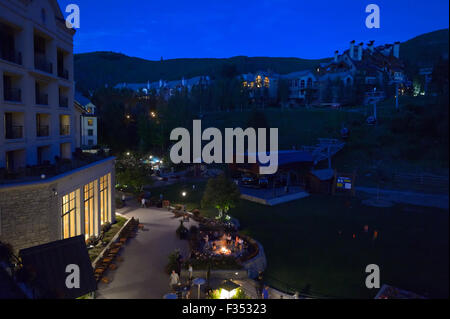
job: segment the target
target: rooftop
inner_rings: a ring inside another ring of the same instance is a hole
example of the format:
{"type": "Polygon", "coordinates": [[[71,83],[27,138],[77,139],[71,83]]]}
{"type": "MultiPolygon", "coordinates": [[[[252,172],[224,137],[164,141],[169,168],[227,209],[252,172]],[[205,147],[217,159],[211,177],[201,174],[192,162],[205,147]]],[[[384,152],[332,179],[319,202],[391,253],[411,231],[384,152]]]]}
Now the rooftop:
{"type": "Polygon", "coordinates": [[[40,165],[29,166],[12,170],[9,170],[5,168],[0,168],[0,187],[5,186],[17,185],[23,183],[27,183],[45,181],[57,176],[67,174],[72,172],[101,162],[102,161],[114,158],[109,156],[109,153],[104,151],[99,151],[96,153],[83,152],[75,154],[73,159],[61,159],[54,163],[47,163],[40,165]]]}

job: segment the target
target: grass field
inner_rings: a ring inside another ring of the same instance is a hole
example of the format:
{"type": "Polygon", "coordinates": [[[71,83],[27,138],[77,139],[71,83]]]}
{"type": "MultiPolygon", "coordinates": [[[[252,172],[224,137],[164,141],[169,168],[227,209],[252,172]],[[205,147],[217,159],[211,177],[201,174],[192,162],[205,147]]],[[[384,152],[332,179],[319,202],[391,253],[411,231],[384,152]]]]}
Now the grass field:
{"type": "MultiPolygon", "coordinates": [[[[268,261],[266,276],[268,282],[281,289],[305,290],[317,295],[350,298],[373,298],[376,292],[365,287],[365,267],[369,264],[376,264],[380,267],[382,283],[386,283],[432,297],[448,297],[448,211],[426,208],[398,205],[391,208],[377,208],[364,206],[356,199],[317,195],[273,207],[269,207],[241,200],[240,205],[229,212],[240,221],[242,231],[261,242],[264,247],[268,261]],[[372,241],[373,232],[375,228],[379,233],[378,240],[372,241]],[[365,233],[363,229],[364,225],[369,225],[369,232],[365,233]]],[[[198,207],[205,183],[196,183],[195,191],[190,184],[179,184],[152,190],[153,195],[161,193],[173,202],[181,202],[181,192],[186,191],[187,195],[183,202],[190,209],[198,207]]],[[[215,216],[216,210],[200,210],[204,215],[215,216]]]]}
{"type": "MultiPolygon", "coordinates": [[[[429,173],[448,176],[448,151],[445,145],[437,144],[431,139],[427,141],[420,140],[417,133],[408,130],[402,133],[392,133],[393,119],[399,114],[407,120],[403,113],[406,105],[414,105],[418,107],[428,107],[436,103],[435,99],[422,97],[400,97],[400,113],[395,112],[394,100],[386,100],[377,106],[378,126],[368,126],[365,122],[366,118],[373,113],[373,106],[366,106],[346,107],[342,110],[305,108],[293,109],[276,109],[270,108],[263,110],[269,126],[279,128],[279,149],[290,149],[294,146],[298,148],[304,145],[315,145],[318,138],[340,138],[340,130],[344,125],[350,129],[350,135],[343,150],[334,157],[332,163],[333,167],[342,172],[351,173],[356,170],[359,185],[370,186],[377,186],[380,173],[385,177],[385,187],[396,188],[388,179],[396,173],[429,173]]],[[[226,127],[247,127],[247,121],[252,111],[226,112],[207,114],[202,121],[203,128],[211,126],[216,127],[222,130],[226,127]]],[[[319,167],[326,165],[328,163],[319,163],[319,167]]]]}

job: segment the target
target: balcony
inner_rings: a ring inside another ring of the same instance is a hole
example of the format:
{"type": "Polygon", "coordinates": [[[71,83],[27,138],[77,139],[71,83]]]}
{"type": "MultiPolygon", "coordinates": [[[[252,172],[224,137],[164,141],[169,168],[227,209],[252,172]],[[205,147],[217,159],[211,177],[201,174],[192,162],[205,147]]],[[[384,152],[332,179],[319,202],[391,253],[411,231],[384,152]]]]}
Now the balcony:
{"type": "Polygon", "coordinates": [[[46,56],[41,54],[35,53],[35,68],[41,71],[52,74],[53,72],[53,64],[47,60],[46,56]]]}
{"type": "Polygon", "coordinates": [[[0,58],[7,61],[17,64],[22,65],[22,56],[21,52],[18,52],[14,50],[2,50],[1,46],[0,49],[0,58]]]}
{"type": "Polygon", "coordinates": [[[7,126],[5,132],[5,138],[8,139],[19,139],[23,138],[23,126],[16,126],[12,125],[14,126],[7,126]]]}
{"type": "Polygon", "coordinates": [[[36,104],[41,105],[48,105],[48,94],[36,94],[36,104]]]}
{"type": "Polygon", "coordinates": [[[63,78],[67,80],[69,79],[69,73],[67,69],[58,68],[58,77],[63,78]]]}
{"type": "Polygon", "coordinates": [[[67,108],[69,104],[68,102],[68,98],[66,97],[61,97],[60,95],[59,100],[59,106],[62,107],[67,108]]]}
{"type": "Polygon", "coordinates": [[[47,125],[42,125],[37,127],[37,136],[40,137],[48,137],[49,135],[49,126],[47,125]]]}
{"type": "Polygon", "coordinates": [[[5,88],[4,93],[4,99],[5,101],[14,102],[20,102],[22,101],[21,96],[21,89],[17,88],[5,88]]]}
{"type": "Polygon", "coordinates": [[[61,125],[60,128],[60,135],[62,136],[66,136],[70,135],[70,125],[61,125]]]}

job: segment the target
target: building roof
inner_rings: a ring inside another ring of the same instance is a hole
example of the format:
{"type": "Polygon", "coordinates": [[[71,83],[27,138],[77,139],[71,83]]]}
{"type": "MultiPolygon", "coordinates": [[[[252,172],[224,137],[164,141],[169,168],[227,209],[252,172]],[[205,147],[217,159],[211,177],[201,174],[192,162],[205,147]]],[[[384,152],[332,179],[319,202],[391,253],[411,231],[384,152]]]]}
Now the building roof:
{"type": "Polygon", "coordinates": [[[25,269],[33,272],[36,276],[35,286],[37,291],[36,296],[40,298],[74,299],[96,290],[96,282],[85,242],[83,235],[78,236],[24,249],[18,253],[21,258],[25,269]],[[80,284],[80,288],[75,288],[69,289],[66,285],[66,278],[71,274],[66,272],[67,265],[77,265],[79,268],[80,284]]]}
{"type": "Polygon", "coordinates": [[[92,103],[90,100],[81,93],[77,91],[76,91],[74,95],[74,99],[81,105],[84,107],[89,104],[92,103]]]}
{"type": "MultiPolygon", "coordinates": [[[[278,166],[296,163],[304,163],[313,162],[312,155],[308,152],[296,150],[283,150],[285,151],[271,152],[278,155],[278,166]]],[[[265,154],[262,152],[258,152],[256,153],[245,153],[245,155],[249,157],[253,157],[258,156],[258,161],[260,166],[268,166],[270,163],[263,163],[259,162],[259,156],[265,154]]]]}
{"type": "Polygon", "coordinates": [[[383,284],[381,288],[375,297],[375,299],[424,299],[426,298],[413,292],[408,291],[398,288],[385,284],[383,284]]]}
{"type": "Polygon", "coordinates": [[[334,175],[334,170],[332,169],[321,169],[319,170],[311,170],[311,174],[312,174],[318,178],[319,180],[324,181],[332,179],[334,175]]]}
{"type": "Polygon", "coordinates": [[[279,76],[282,78],[290,79],[294,78],[298,78],[306,76],[311,76],[315,78],[315,77],[314,73],[310,70],[303,70],[301,71],[293,72],[279,76]]]}

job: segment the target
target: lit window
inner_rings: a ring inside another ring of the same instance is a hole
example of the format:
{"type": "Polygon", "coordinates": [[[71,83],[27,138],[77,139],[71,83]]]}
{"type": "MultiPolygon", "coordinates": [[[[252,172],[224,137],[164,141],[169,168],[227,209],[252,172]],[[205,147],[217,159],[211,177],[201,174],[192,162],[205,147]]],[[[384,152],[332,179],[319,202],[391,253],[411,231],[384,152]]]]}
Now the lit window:
{"type": "Polygon", "coordinates": [[[100,178],[100,207],[101,223],[110,222],[111,220],[109,205],[109,186],[110,174],[108,174],[100,178]]]}
{"type": "Polygon", "coordinates": [[[76,191],[75,191],[63,196],[62,201],[62,231],[64,239],[72,237],[81,234],[80,225],[80,217],[79,210],[77,210],[76,204],[77,200],[76,191]]]}
{"type": "Polygon", "coordinates": [[[84,186],[84,208],[85,230],[85,237],[88,238],[95,235],[95,225],[97,224],[95,207],[94,206],[94,181],[84,186]]]}
{"type": "Polygon", "coordinates": [[[258,88],[262,86],[262,79],[260,75],[259,74],[256,78],[256,85],[258,88]]]}
{"type": "Polygon", "coordinates": [[[93,119],[88,119],[87,124],[88,122],[88,126],[93,126],[93,119]]]}

